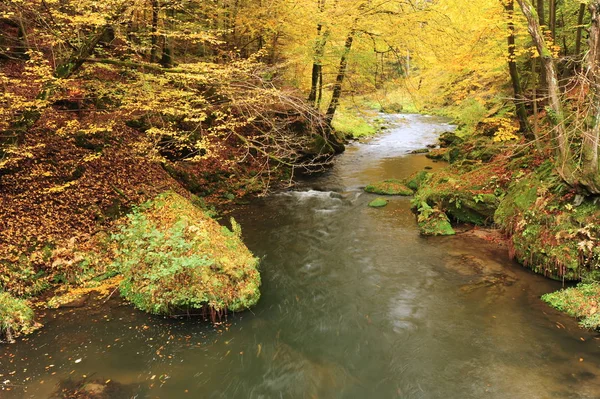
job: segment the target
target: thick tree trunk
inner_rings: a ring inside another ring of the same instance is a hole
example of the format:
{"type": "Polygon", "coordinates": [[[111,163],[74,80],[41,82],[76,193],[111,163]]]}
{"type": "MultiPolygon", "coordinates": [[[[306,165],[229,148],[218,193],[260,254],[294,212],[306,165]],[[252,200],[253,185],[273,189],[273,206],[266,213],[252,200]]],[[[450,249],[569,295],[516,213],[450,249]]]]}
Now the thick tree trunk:
{"type": "Polygon", "coordinates": [[[534,139],[531,130],[527,115],[527,111],[525,107],[525,98],[523,92],[517,67],[515,49],[516,49],[515,36],[514,13],[514,0],[509,0],[503,4],[505,4],[505,8],[508,20],[508,47],[509,59],[508,63],[509,67],[509,71],[513,88],[514,96],[514,102],[520,126],[520,131],[524,133],[525,137],[529,139],[534,139]]]}
{"type": "Polygon", "coordinates": [[[538,19],[539,23],[541,26],[545,25],[545,15],[544,0],[537,0],[536,6],[537,10],[538,19]]]}
{"type": "Polygon", "coordinates": [[[342,91],[343,82],[345,78],[347,67],[348,61],[348,57],[351,50],[354,39],[355,32],[356,31],[352,30],[346,39],[344,49],[340,60],[340,64],[333,89],[331,101],[326,112],[326,119],[330,125],[332,121],[338,106],[342,91]]]}

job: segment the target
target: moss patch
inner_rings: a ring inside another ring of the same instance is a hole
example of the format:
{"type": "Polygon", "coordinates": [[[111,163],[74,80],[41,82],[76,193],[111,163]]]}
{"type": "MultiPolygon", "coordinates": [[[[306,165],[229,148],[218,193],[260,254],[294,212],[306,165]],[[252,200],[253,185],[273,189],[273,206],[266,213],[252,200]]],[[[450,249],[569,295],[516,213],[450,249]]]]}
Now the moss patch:
{"type": "Polygon", "coordinates": [[[577,206],[572,204],[573,193],[563,192],[564,188],[550,172],[545,172],[543,167],[542,170],[516,180],[510,187],[507,195],[503,200],[495,214],[495,220],[510,236],[511,254],[520,262],[536,272],[555,279],[578,280],[587,275],[596,273],[600,267],[600,251],[599,247],[600,237],[600,206],[596,205],[593,200],[581,198],[581,203],[577,206]]]}
{"type": "Polygon", "coordinates": [[[418,209],[418,224],[421,235],[430,236],[439,236],[454,235],[455,233],[446,214],[437,208],[432,208],[425,202],[423,202],[418,209]]]}
{"type": "Polygon", "coordinates": [[[369,207],[378,208],[384,207],[388,204],[388,200],[381,198],[377,198],[369,203],[368,205],[369,207]]]}
{"type": "Polygon", "coordinates": [[[365,187],[365,192],[372,193],[382,195],[393,195],[410,196],[414,194],[413,190],[406,186],[403,181],[395,179],[389,179],[379,182],[373,183],[365,187]]]}
{"type": "Polygon", "coordinates": [[[594,283],[583,283],[575,287],[570,288],[553,293],[543,295],[541,298],[551,306],[570,315],[579,319],[581,327],[600,330],[600,314],[599,310],[600,298],[600,284],[596,282],[594,283]]]}
{"type": "Polygon", "coordinates": [[[140,207],[128,216],[128,222],[114,238],[118,245],[118,252],[113,267],[121,272],[124,278],[120,286],[122,295],[139,309],[155,314],[174,314],[182,311],[199,310],[211,312],[211,317],[227,310],[240,311],[256,304],[259,298],[260,275],[257,269],[258,261],[243,244],[239,225],[232,220],[233,231],[228,230],[206,215],[202,209],[196,207],[183,197],[173,192],[167,192],[140,207]]]}
{"type": "Polygon", "coordinates": [[[35,327],[33,311],[24,300],[17,299],[5,292],[0,292],[0,340],[2,341],[13,342],[14,338],[32,331],[35,327]]]}

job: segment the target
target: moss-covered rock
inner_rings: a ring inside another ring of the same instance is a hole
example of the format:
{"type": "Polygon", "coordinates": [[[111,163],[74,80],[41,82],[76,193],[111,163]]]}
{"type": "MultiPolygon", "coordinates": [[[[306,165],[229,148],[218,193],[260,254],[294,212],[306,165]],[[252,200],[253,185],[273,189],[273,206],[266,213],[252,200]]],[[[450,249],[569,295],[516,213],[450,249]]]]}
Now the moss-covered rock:
{"type": "Polygon", "coordinates": [[[443,160],[444,158],[447,154],[449,150],[446,148],[440,148],[438,149],[433,149],[428,153],[426,155],[427,158],[435,160],[443,160]]]}
{"type": "Polygon", "coordinates": [[[0,341],[13,342],[14,338],[32,331],[35,327],[33,310],[29,307],[26,301],[12,297],[8,292],[0,292],[0,341]]]}
{"type": "Polygon", "coordinates": [[[441,147],[446,148],[451,146],[455,146],[461,144],[463,141],[463,139],[453,132],[444,132],[439,136],[438,140],[440,144],[441,147]]]}
{"type": "Polygon", "coordinates": [[[418,208],[418,217],[417,217],[420,234],[427,236],[441,236],[454,235],[455,233],[446,214],[437,208],[430,207],[426,202],[422,202],[418,208]]]}
{"type": "Polygon", "coordinates": [[[410,196],[414,194],[413,190],[406,186],[403,181],[395,179],[389,179],[371,184],[366,186],[364,190],[369,193],[379,194],[380,195],[393,195],[410,196]]]}
{"type": "Polygon", "coordinates": [[[409,153],[411,154],[425,154],[430,152],[430,149],[426,148],[421,148],[423,149],[419,149],[413,150],[409,153]]]}
{"type": "Polygon", "coordinates": [[[378,208],[385,207],[388,203],[389,201],[385,199],[381,198],[377,198],[369,203],[368,205],[369,207],[378,208]]]}
{"type": "Polygon", "coordinates": [[[120,286],[122,295],[139,309],[155,314],[169,314],[196,309],[211,312],[212,317],[227,310],[240,311],[255,305],[259,298],[260,275],[257,269],[258,261],[242,242],[239,225],[232,220],[233,232],[220,225],[183,197],[173,192],[167,192],[140,207],[128,216],[128,220],[119,233],[114,235],[118,248],[113,267],[121,272],[124,278],[120,286]]]}
{"type": "Polygon", "coordinates": [[[495,214],[495,222],[510,234],[511,252],[517,260],[537,273],[559,280],[578,280],[585,275],[600,270],[600,226],[597,222],[600,218],[600,207],[590,199],[583,199],[577,207],[565,201],[563,196],[552,192],[553,180],[541,176],[536,172],[514,182],[508,189],[508,193],[499,206],[495,214]]]}
{"type": "Polygon", "coordinates": [[[414,191],[417,191],[426,180],[432,176],[432,173],[425,171],[419,171],[410,176],[405,182],[405,185],[409,188],[414,191]]]}
{"type": "Polygon", "coordinates": [[[493,222],[495,212],[500,202],[494,194],[477,192],[476,190],[460,185],[458,181],[453,178],[445,177],[437,179],[434,177],[427,181],[427,184],[423,185],[416,194],[415,201],[418,205],[424,202],[432,207],[436,207],[444,210],[447,215],[451,217],[454,221],[481,225],[488,225],[493,222]]]}

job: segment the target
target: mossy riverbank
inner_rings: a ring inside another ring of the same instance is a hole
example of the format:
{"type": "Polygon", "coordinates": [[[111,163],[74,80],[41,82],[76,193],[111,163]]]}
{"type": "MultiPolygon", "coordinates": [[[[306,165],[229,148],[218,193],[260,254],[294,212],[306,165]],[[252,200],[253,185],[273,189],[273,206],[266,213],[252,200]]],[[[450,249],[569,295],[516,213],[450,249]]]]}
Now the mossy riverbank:
{"type": "Polygon", "coordinates": [[[523,265],[535,272],[556,280],[577,282],[583,280],[587,284],[543,297],[548,303],[577,317],[583,318],[583,325],[590,328],[600,327],[596,298],[600,292],[597,282],[600,278],[600,200],[565,184],[556,173],[548,153],[533,150],[524,152],[518,145],[502,145],[481,134],[452,143],[441,143],[443,147],[440,152],[455,154],[447,167],[434,173],[423,172],[417,187],[413,204],[422,233],[428,235],[445,235],[454,233],[449,223],[464,223],[500,228],[508,238],[509,254],[523,265]]]}

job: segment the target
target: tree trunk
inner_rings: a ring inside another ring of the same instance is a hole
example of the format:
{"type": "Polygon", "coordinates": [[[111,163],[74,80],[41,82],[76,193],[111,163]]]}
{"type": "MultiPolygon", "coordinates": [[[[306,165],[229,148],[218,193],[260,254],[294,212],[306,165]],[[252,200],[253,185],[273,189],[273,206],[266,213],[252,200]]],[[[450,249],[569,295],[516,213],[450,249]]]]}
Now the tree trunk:
{"type": "Polygon", "coordinates": [[[551,33],[553,39],[556,39],[556,0],[549,0],[549,21],[548,23],[551,33]]]}
{"type": "MultiPolygon", "coordinates": [[[[319,86],[319,80],[322,76],[322,65],[325,45],[326,45],[328,33],[326,32],[322,34],[323,25],[320,22],[317,26],[317,37],[314,50],[314,57],[311,80],[311,89],[308,98],[308,102],[316,106],[317,104],[318,88],[322,86],[322,81],[319,86]]],[[[319,0],[318,2],[319,14],[322,14],[324,10],[325,0],[319,0]]]]}
{"type": "Polygon", "coordinates": [[[545,25],[545,17],[544,0],[537,0],[537,12],[539,24],[540,25],[542,26],[545,25]]]}
{"type": "Polygon", "coordinates": [[[155,64],[158,60],[159,44],[158,45],[159,39],[158,32],[159,10],[159,0],[152,0],[152,14],[151,37],[151,45],[150,62],[155,64]]]}
{"type": "Polygon", "coordinates": [[[600,143],[600,0],[593,0],[589,5],[589,9],[592,15],[592,21],[589,40],[590,48],[588,55],[586,69],[587,77],[590,83],[590,101],[595,117],[594,126],[588,131],[584,132],[583,143],[582,174],[581,183],[591,192],[595,194],[600,194],[600,168],[598,155],[600,143]]]}
{"type": "Polygon", "coordinates": [[[581,54],[581,46],[583,27],[583,22],[585,14],[586,8],[586,4],[581,3],[578,15],[577,27],[576,42],[576,47],[575,54],[578,58],[581,54]]]}
{"type": "MultiPolygon", "coordinates": [[[[540,27],[545,25],[545,13],[544,0],[537,0],[537,14],[540,27]]],[[[541,71],[540,69],[541,78],[539,84],[540,82],[540,91],[544,91],[547,78],[545,69],[542,65],[541,71]]]]}
{"type": "Polygon", "coordinates": [[[530,140],[534,138],[531,133],[531,129],[528,121],[527,112],[525,105],[525,98],[523,92],[517,67],[515,49],[516,49],[515,36],[514,13],[514,0],[509,0],[504,3],[508,19],[508,48],[509,58],[508,62],[510,75],[514,94],[514,102],[520,126],[520,131],[524,133],[525,137],[530,140]]]}
{"type": "Polygon", "coordinates": [[[356,31],[352,30],[346,39],[343,53],[342,54],[338,71],[333,89],[331,101],[328,107],[326,114],[326,118],[330,126],[338,106],[342,91],[343,82],[345,78],[347,67],[348,62],[348,58],[354,39],[355,32],[356,31]]]}
{"type": "MultiPolygon", "coordinates": [[[[174,66],[173,55],[173,49],[171,41],[166,34],[163,34],[163,50],[162,57],[160,63],[164,68],[171,68],[174,66]]],[[[168,9],[167,12],[167,19],[166,24],[171,28],[175,15],[174,9],[168,9]]]]}
{"type": "Polygon", "coordinates": [[[317,41],[315,47],[315,51],[312,71],[311,82],[311,90],[309,94],[308,101],[312,104],[316,104],[317,93],[319,84],[319,80],[322,75],[322,65],[325,45],[327,40],[326,35],[322,35],[322,26],[320,23],[317,27],[317,41]]]}
{"type": "Polygon", "coordinates": [[[566,131],[562,104],[560,100],[560,93],[556,66],[551,52],[546,43],[539,21],[536,17],[535,12],[529,0],[517,0],[528,22],[528,30],[540,55],[543,70],[545,70],[549,107],[552,114],[549,116],[554,125],[553,132],[553,137],[556,141],[557,163],[557,171],[566,182],[570,184],[574,183],[570,165],[571,157],[566,131]]]}

